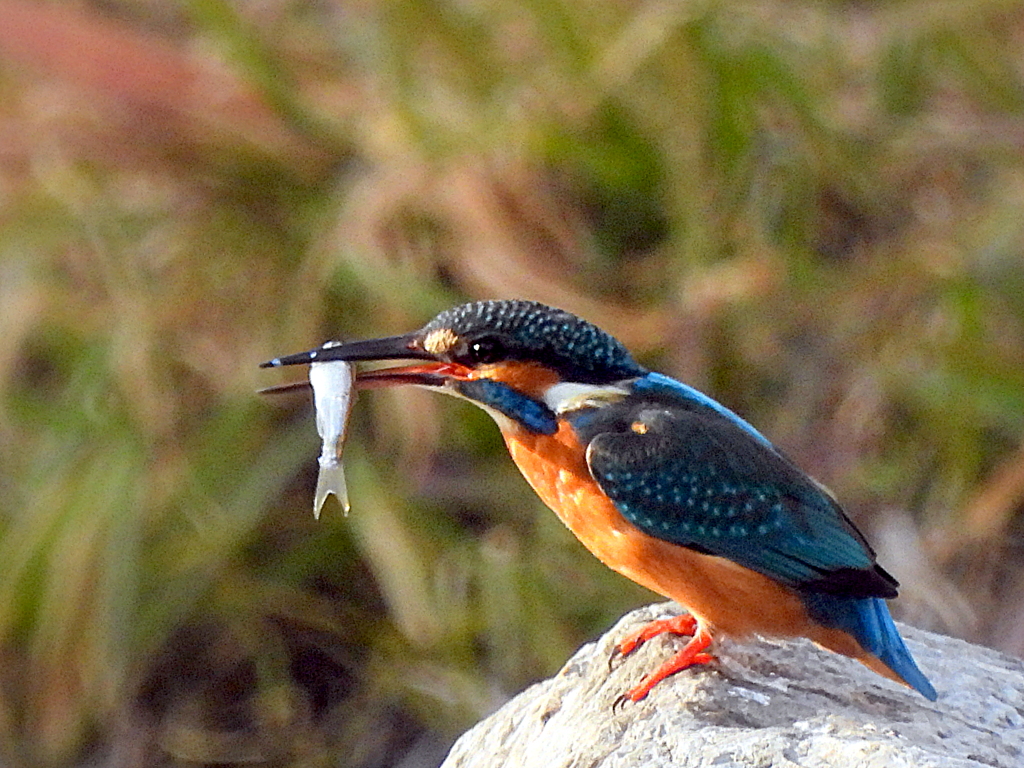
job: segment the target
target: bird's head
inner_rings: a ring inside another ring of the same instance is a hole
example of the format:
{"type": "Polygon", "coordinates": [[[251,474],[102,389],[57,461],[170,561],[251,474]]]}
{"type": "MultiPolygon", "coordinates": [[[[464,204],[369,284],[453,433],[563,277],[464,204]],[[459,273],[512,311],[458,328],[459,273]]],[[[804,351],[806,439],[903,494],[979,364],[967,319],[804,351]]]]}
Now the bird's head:
{"type": "Polygon", "coordinates": [[[477,301],[442,312],[419,330],[404,335],[337,344],[268,361],[263,367],[338,360],[349,361],[418,360],[417,364],[359,372],[356,383],[363,388],[411,384],[435,388],[473,401],[489,412],[503,429],[524,428],[535,432],[554,433],[559,413],[625,395],[619,383],[645,375],[646,370],[635,362],[621,342],[595,326],[565,311],[532,301],[477,301]]]}

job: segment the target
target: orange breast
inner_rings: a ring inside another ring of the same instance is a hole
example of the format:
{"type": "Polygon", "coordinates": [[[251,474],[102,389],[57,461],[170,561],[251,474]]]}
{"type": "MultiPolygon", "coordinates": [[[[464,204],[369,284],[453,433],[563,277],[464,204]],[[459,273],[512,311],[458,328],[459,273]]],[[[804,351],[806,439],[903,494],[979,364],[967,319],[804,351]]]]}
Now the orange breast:
{"type": "Polygon", "coordinates": [[[725,559],[707,555],[647,535],[629,523],[602,492],[590,474],[583,450],[570,426],[564,421],[554,436],[533,435],[523,431],[503,435],[513,459],[539,496],[593,554],[608,566],[636,582],[687,607],[710,628],[729,635],[807,636],[817,640],[821,630],[810,622],[802,602],[793,591],[768,578],[725,559]]]}

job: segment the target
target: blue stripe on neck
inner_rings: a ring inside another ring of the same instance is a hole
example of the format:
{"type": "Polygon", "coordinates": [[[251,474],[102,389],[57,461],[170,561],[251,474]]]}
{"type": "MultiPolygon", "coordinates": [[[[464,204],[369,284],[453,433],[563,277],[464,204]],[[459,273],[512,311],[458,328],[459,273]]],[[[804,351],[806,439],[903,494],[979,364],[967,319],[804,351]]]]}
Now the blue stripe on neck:
{"type": "Polygon", "coordinates": [[[557,417],[544,403],[529,397],[501,382],[489,379],[477,379],[459,382],[458,389],[462,395],[494,410],[519,423],[531,432],[548,435],[554,434],[558,429],[557,417]]]}

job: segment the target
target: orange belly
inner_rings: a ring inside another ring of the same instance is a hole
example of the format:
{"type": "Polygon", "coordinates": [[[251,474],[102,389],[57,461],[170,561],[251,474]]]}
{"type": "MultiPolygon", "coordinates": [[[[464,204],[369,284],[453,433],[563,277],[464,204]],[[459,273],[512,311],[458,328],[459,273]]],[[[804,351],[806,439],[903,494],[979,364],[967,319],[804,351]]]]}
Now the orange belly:
{"type": "Polygon", "coordinates": [[[594,555],[615,571],[660,594],[679,602],[711,629],[728,635],[807,636],[817,639],[822,629],[811,623],[801,600],[793,591],[764,576],[725,559],[708,555],[647,535],[628,522],[600,490],[587,468],[584,453],[571,428],[564,422],[554,436],[533,435],[524,431],[504,436],[513,459],[539,496],[594,555]]]}
{"type": "Polygon", "coordinates": [[[643,533],[624,518],[592,478],[573,430],[564,421],[554,436],[533,435],[523,431],[503,435],[513,459],[537,494],[594,555],[614,570],[640,584],[683,605],[711,632],[740,638],[754,635],[781,637],[807,637],[824,648],[856,659],[882,676],[907,684],[875,656],[866,652],[850,634],[812,622],[799,596],[792,590],[771,579],[721,557],[706,555],[643,533]]]}

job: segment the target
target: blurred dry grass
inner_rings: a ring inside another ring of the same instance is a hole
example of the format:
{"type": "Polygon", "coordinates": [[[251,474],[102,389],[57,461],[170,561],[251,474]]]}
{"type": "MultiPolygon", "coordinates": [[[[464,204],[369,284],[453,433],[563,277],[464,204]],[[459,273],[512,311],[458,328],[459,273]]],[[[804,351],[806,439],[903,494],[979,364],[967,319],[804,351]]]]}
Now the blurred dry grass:
{"type": "Polygon", "coordinates": [[[325,339],[403,332],[467,297],[528,297],[570,308],[614,332],[647,362],[705,389],[749,417],[842,498],[905,585],[896,610],[922,624],[1024,655],[1024,570],[1020,569],[1024,494],[1024,4],[1002,0],[855,2],[334,2],[0,2],[0,725],[0,762],[6,765],[170,765],[264,761],[277,765],[421,766],[437,763],[448,739],[528,682],[555,670],[574,648],[647,596],[582,553],[518,478],[485,415],[422,393],[374,393],[361,399],[348,456],[354,513],[314,523],[309,513],[316,438],[304,397],[264,402],[252,392],[270,383],[257,362],[325,339]]]}

